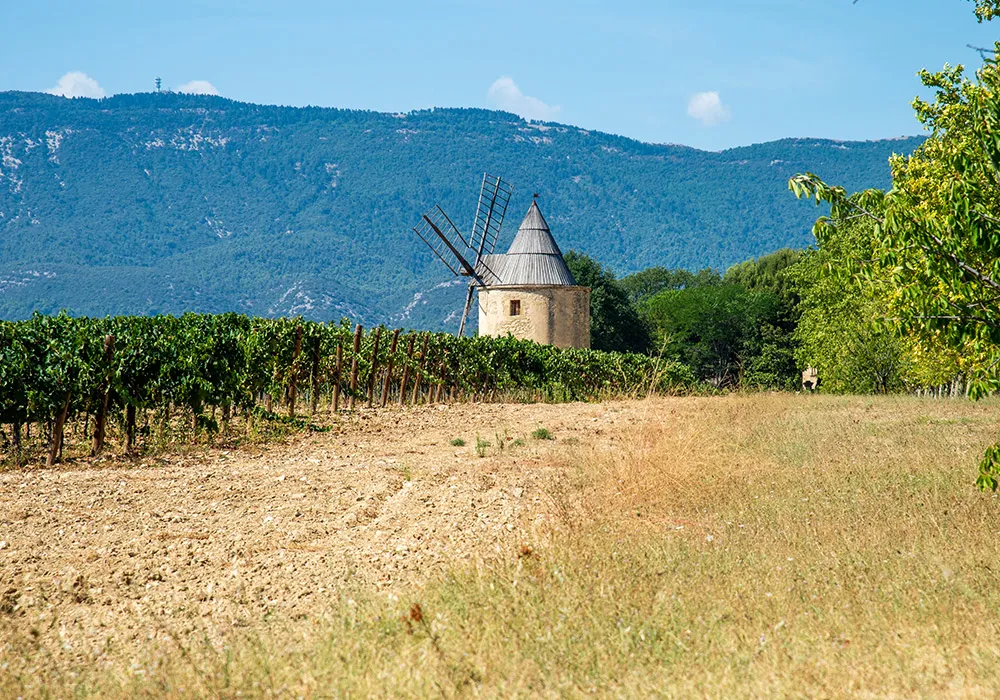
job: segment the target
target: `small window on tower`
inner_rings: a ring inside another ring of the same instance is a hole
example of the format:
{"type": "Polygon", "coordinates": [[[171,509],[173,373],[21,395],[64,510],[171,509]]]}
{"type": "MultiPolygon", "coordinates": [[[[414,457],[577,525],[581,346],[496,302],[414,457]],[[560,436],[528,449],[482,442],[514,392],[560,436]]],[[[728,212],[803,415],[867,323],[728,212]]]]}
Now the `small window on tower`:
{"type": "Polygon", "coordinates": [[[520,300],[510,300],[510,316],[519,316],[521,313],[521,304],[520,300]]]}

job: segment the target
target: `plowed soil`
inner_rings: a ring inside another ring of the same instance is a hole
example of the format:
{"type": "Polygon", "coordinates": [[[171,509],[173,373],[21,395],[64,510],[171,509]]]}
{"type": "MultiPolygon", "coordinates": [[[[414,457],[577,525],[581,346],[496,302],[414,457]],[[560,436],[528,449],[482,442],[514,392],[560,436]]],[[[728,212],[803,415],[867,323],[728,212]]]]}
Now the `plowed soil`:
{"type": "Polygon", "coordinates": [[[133,461],[84,461],[54,469],[35,468],[0,475],[0,637],[39,640],[39,649],[68,661],[99,660],[104,653],[139,639],[180,638],[192,633],[220,639],[235,628],[252,626],[265,615],[304,619],[328,607],[344,589],[360,587],[391,590],[425,579],[448,563],[514,549],[535,537],[560,504],[571,469],[570,446],[613,440],[614,427],[633,422],[644,403],[547,405],[459,405],[362,412],[334,420],[331,432],[299,436],[279,445],[230,451],[212,450],[133,461]],[[531,432],[541,426],[552,432],[553,440],[532,439],[531,432]],[[454,438],[464,438],[466,446],[452,446],[454,438]],[[477,438],[491,444],[477,448],[477,438]]]}

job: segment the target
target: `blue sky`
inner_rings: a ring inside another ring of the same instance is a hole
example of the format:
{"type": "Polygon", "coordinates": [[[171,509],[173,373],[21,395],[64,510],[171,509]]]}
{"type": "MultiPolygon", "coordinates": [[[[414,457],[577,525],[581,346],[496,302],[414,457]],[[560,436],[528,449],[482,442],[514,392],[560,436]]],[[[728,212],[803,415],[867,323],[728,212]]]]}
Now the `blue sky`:
{"type": "Polygon", "coordinates": [[[0,11],[6,46],[0,56],[0,90],[58,90],[88,94],[148,91],[159,74],[166,88],[211,91],[242,101],[403,111],[434,106],[495,107],[650,141],[717,149],[792,136],[869,139],[919,133],[908,102],[921,90],[915,72],[950,62],[978,65],[978,57],[966,44],[989,45],[1000,36],[1000,25],[978,25],[966,0],[794,0],[526,1],[432,0],[347,2],[311,0],[175,0],[171,2],[110,0],[1,0],[0,11]]]}

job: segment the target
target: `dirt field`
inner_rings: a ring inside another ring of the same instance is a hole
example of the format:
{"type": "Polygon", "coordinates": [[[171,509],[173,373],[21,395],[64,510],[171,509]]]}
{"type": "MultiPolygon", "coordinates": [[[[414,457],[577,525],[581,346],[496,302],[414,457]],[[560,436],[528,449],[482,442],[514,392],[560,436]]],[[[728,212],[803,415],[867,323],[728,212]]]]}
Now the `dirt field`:
{"type": "Polygon", "coordinates": [[[60,641],[46,646],[47,652],[72,662],[99,662],[106,651],[126,648],[136,640],[198,633],[221,638],[234,628],[252,625],[266,613],[296,619],[327,609],[341,588],[358,585],[387,589],[432,575],[446,563],[516,547],[521,541],[538,539],[531,531],[554,509],[564,471],[560,460],[567,444],[583,444],[632,419],[636,404],[568,405],[459,405],[360,413],[335,423],[334,431],[293,438],[288,443],[250,451],[215,451],[136,462],[133,467],[86,462],[54,470],[39,469],[0,474],[0,613],[20,632],[60,641]],[[556,439],[534,440],[529,433],[542,426],[556,439]],[[452,446],[454,438],[463,438],[466,446],[452,446]],[[490,443],[477,450],[477,438],[490,443]]]}
{"type": "Polygon", "coordinates": [[[764,394],[565,405],[459,405],[356,414],[333,423],[331,432],[297,436],[266,447],[177,453],[143,462],[76,460],[59,467],[0,472],[0,697],[579,697],[996,697],[1000,690],[999,497],[975,489],[975,467],[986,446],[997,440],[998,402],[764,394]],[[534,439],[530,433],[544,426],[555,439],[534,439]]]}

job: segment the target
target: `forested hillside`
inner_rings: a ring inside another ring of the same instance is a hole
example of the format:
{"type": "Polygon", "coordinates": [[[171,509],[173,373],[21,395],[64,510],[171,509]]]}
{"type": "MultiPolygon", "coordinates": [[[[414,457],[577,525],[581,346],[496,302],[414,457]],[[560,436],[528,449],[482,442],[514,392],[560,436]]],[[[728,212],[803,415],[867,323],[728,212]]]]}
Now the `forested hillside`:
{"type": "Polygon", "coordinates": [[[0,94],[0,317],[9,319],[62,309],[88,315],[237,311],[263,316],[298,314],[321,320],[349,317],[367,323],[383,322],[441,330],[455,328],[462,290],[444,269],[409,230],[425,209],[439,202],[463,229],[470,227],[482,171],[501,174],[517,188],[500,246],[507,246],[534,191],[563,249],[581,250],[622,275],[647,267],[719,268],[787,246],[807,246],[816,212],[787,194],[787,178],[796,172],[813,171],[852,190],[889,185],[888,155],[912,152],[921,138],[856,143],[793,138],[714,153],[673,145],[654,145],[564,125],[529,123],[509,113],[467,109],[439,109],[399,115],[330,109],[256,106],[215,97],[172,94],[119,95],[99,101],[10,92],[0,94]]]}

